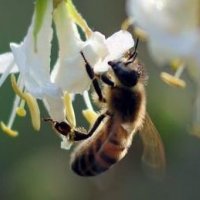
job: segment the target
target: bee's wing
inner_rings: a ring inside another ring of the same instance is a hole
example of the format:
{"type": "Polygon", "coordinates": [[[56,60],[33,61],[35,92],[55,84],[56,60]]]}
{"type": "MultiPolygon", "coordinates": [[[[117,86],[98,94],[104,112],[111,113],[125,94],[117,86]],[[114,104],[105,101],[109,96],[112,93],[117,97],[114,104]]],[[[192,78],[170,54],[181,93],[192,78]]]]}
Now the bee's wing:
{"type": "Polygon", "coordinates": [[[140,136],[142,140],[143,144],[143,151],[142,160],[146,169],[147,170],[153,172],[157,175],[163,175],[163,174],[165,167],[165,154],[163,144],[159,134],[151,119],[147,112],[146,114],[143,127],[142,128],[140,131],[140,136]]]}

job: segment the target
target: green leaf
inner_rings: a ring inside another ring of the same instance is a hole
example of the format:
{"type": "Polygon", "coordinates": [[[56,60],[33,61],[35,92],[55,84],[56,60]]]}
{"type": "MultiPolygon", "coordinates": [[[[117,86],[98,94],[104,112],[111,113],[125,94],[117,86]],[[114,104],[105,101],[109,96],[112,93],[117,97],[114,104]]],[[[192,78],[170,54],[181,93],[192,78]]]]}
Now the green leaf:
{"type": "Polygon", "coordinates": [[[35,14],[33,34],[35,47],[35,51],[37,51],[37,36],[42,26],[44,17],[45,16],[45,12],[47,8],[48,2],[50,0],[36,0],[35,7],[35,14]]]}

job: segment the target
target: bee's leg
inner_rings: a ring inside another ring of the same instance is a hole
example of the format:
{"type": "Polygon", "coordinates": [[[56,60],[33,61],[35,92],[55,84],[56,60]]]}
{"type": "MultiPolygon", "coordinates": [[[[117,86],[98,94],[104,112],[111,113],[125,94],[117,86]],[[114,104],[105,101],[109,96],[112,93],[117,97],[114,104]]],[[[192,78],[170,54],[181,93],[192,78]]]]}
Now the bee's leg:
{"type": "Polygon", "coordinates": [[[100,74],[100,78],[102,81],[104,83],[111,87],[114,87],[115,85],[115,84],[106,74],[102,74],[101,76],[100,74]]]}
{"type": "Polygon", "coordinates": [[[55,130],[59,133],[66,136],[69,135],[70,131],[71,133],[72,128],[67,122],[63,121],[59,122],[54,120],[50,118],[44,118],[43,120],[47,122],[50,122],[55,130]]]}
{"type": "Polygon", "coordinates": [[[97,94],[100,102],[105,102],[105,98],[104,98],[102,93],[101,90],[101,89],[98,82],[97,77],[96,77],[93,69],[89,63],[88,62],[83,53],[84,52],[80,52],[85,62],[85,65],[86,71],[89,77],[92,81],[92,83],[97,94]]]}
{"type": "Polygon", "coordinates": [[[73,141],[77,141],[84,140],[92,136],[95,131],[96,131],[100,124],[106,116],[111,115],[107,112],[105,113],[100,115],[96,120],[94,124],[90,130],[89,130],[88,134],[85,134],[85,133],[78,130],[74,130],[73,141]]]}
{"type": "Polygon", "coordinates": [[[106,100],[103,95],[100,87],[97,79],[95,79],[97,78],[93,79],[92,84],[93,82],[93,86],[94,88],[96,93],[97,93],[99,101],[105,103],[106,101],[106,100]]]}

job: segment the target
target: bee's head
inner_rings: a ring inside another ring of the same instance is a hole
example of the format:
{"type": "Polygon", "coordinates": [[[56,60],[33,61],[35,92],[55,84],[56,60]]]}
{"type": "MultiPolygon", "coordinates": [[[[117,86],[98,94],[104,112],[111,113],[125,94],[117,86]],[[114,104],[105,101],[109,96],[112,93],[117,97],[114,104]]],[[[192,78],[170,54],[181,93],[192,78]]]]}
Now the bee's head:
{"type": "Polygon", "coordinates": [[[142,66],[135,61],[133,62],[124,62],[119,60],[109,61],[108,63],[111,67],[114,73],[114,74],[121,84],[127,87],[134,87],[143,76],[143,71],[142,66]]]}

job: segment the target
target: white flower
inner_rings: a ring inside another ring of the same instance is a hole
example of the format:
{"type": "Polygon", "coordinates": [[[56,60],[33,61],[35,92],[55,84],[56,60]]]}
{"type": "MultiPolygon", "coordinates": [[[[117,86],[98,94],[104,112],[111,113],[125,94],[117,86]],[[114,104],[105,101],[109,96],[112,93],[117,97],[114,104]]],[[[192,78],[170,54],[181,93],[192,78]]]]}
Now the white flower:
{"type": "Polygon", "coordinates": [[[59,57],[51,76],[53,82],[55,82],[60,87],[64,90],[73,93],[82,93],[86,90],[88,90],[91,83],[91,81],[88,76],[85,67],[85,63],[80,53],[82,51],[87,60],[97,73],[107,71],[109,67],[107,63],[109,60],[116,59],[123,55],[129,49],[134,46],[134,42],[131,34],[126,31],[120,31],[114,34],[106,40],[104,35],[98,32],[92,32],[90,36],[86,41],[82,41],[78,33],[77,32],[77,28],[73,22],[69,20],[69,16],[64,7],[62,7],[62,2],[61,4],[54,13],[54,19],[56,26],[60,49],[59,53],[59,57]]]}
{"type": "MultiPolygon", "coordinates": [[[[64,50],[60,50],[60,56],[58,61],[52,73],[52,80],[58,84],[63,90],[74,93],[82,93],[86,90],[88,90],[91,83],[85,68],[85,63],[80,53],[82,51],[90,65],[93,67],[96,73],[101,73],[107,71],[109,67],[108,61],[119,58],[129,49],[134,46],[134,41],[130,33],[123,31],[119,31],[111,36],[106,40],[104,35],[98,32],[94,32],[87,41],[84,42],[77,39],[77,48],[74,54],[70,54],[64,53],[66,49],[64,50]],[[66,74],[69,74],[68,78],[66,78],[66,74]],[[122,44],[122,38],[124,39],[122,44]]],[[[67,44],[68,37],[62,37],[66,39],[59,44],[67,44]]]]}
{"type": "MultiPolygon", "coordinates": [[[[12,86],[17,95],[7,127],[3,122],[1,125],[4,131],[13,136],[18,134],[11,129],[16,113],[16,109],[20,107],[19,111],[21,116],[27,114],[23,108],[25,101],[30,109],[33,125],[37,131],[40,129],[40,110],[37,104],[37,99],[42,100],[51,118],[55,121],[62,121],[67,120],[72,123],[71,127],[75,127],[75,118],[72,105],[71,100],[66,100],[66,95],[70,97],[69,93],[75,94],[79,93],[83,94],[86,103],[89,108],[92,108],[87,91],[89,89],[91,82],[86,71],[84,59],[81,55],[81,51],[96,73],[101,73],[108,70],[108,61],[119,58],[134,45],[134,41],[130,33],[126,31],[120,31],[107,38],[101,32],[92,32],[70,1],[61,1],[53,8],[53,0],[45,0],[43,1],[37,0],[33,18],[27,34],[24,39],[20,44],[10,43],[11,52],[0,55],[0,73],[2,73],[0,80],[0,87],[10,73],[19,73],[18,82],[12,75],[12,86]],[[50,73],[50,66],[51,44],[53,32],[52,25],[52,19],[55,23],[59,47],[58,60],[50,73]],[[82,40],[78,31],[77,24],[80,26],[87,36],[85,41],[82,40]],[[73,16],[74,12],[76,17],[73,16]]],[[[61,136],[63,140],[62,147],[67,148],[72,141],[68,141],[68,137],[61,136]]]]}
{"type": "MultiPolygon", "coordinates": [[[[104,35],[98,32],[92,32],[85,42],[80,37],[76,24],[72,20],[67,11],[66,13],[66,7],[64,2],[61,2],[54,11],[54,21],[56,26],[56,30],[59,46],[59,54],[58,59],[55,65],[51,74],[51,80],[56,84],[64,91],[75,94],[79,93],[83,94],[84,99],[86,104],[88,108],[92,109],[92,105],[91,105],[87,91],[91,83],[85,68],[85,63],[80,53],[82,51],[87,60],[97,73],[106,71],[108,70],[108,66],[107,62],[110,60],[119,58],[129,49],[134,46],[134,41],[130,33],[126,31],[120,31],[114,34],[110,37],[107,40],[104,35]]],[[[71,142],[66,137],[62,137],[63,140],[61,144],[61,148],[67,149],[71,146],[71,142]]],[[[57,104],[48,102],[51,104],[51,108],[55,107],[54,112],[55,114],[57,105],[61,104],[57,102],[57,104]]]]}
{"type": "Polygon", "coordinates": [[[127,9],[128,15],[132,18],[136,25],[143,29],[147,33],[148,37],[148,44],[150,52],[153,56],[155,60],[161,63],[165,62],[169,62],[173,60],[178,58],[182,61],[180,66],[176,72],[174,77],[166,73],[162,73],[161,77],[167,82],[174,85],[174,83],[178,86],[184,87],[185,83],[179,79],[180,75],[185,67],[186,66],[191,76],[196,83],[197,87],[197,93],[196,102],[194,106],[195,113],[193,123],[193,134],[200,136],[200,128],[199,124],[200,120],[200,60],[200,13],[200,0],[128,0],[127,5],[127,9]]]}
{"type": "Polygon", "coordinates": [[[114,34],[106,40],[104,35],[98,32],[92,32],[90,36],[86,41],[82,41],[78,32],[76,25],[70,19],[69,13],[66,12],[66,8],[62,5],[65,3],[61,3],[54,12],[54,21],[56,25],[56,32],[58,37],[59,45],[59,57],[51,75],[52,81],[59,85],[63,90],[74,93],[82,93],[86,90],[88,90],[91,83],[91,81],[89,78],[85,69],[85,63],[80,53],[82,51],[90,64],[96,72],[106,71],[108,68],[108,64],[103,60],[107,61],[110,59],[116,59],[133,46],[134,42],[131,34],[126,31],[120,31],[114,34]]]}
{"type": "Polygon", "coordinates": [[[146,31],[148,35],[150,51],[156,60],[160,62],[163,62],[171,60],[177,57],[190,62],[192,61],[192,64],[200,64],[200,52],[196,50],[200,48],[199,9],[199,0],[179,0],[175,1],[171,0],[128,0],[127,8],[128,14],[132,17],[136,24],[146,31]]]}
{"type": "Polygon", "coordinates": [[[47,7],[43,18],[43,22],[40,30],[38,33],[36,39],[34,36],[34,29],[36,21],[35,18],[35,14],[34,14],[32,22],[27,35],[24,40],[20,45],[15,44],[11,43],[11,48],[15,57],[15,61],[19,67],[19,70],[25,85],[26,90],[30,92],[34,97],[44,100],[47,109],[52,118],[56,120],[64,120],[64,106],[62,100],[62,92],[60,88],[55,84],[51,82],[50,77],[50,63],[51,43],[53,31],[52,28],[52,19],[53,5],[53,1],[47,1],[47,7]]]}
{"type": "Polygon", "coordinates": [[[106,39],[106,44],[108,51],[108,52],[107,56],[103,59],[99,60],[99,62],[94,65],[94,71],[97,73],[102,73],[107,71],[110,67],[108,64],[108,61],[110,61],[118,59],[123,56],[123,54],[127,52],[128,50],[134,46],[134,41],[132,36],[129,32],[124,30],[120,30],[112,35],[106,39]]]}
{"type": "Polygon", "coordinates": [[[58,94],[58,89],[55,85],[51,83],[50,78],[50,59],[51,47],[52,33],[53,33],[51,25],[52,21],[53,1],[47,1],[47,7],[44,14],[43,21],[42,25],[35,39],[34,34],[34,29],[36,21],[36,14],[34,13],[31,25],[26,36],[23,41],[19,44],[11,43],[11,49],[13,53],[15,61],[18,67],[27,91],[29,92],[37,98],[42,98],[46,95],[50,95],[54,96],[58,94]]]}
{"type": "MultiPolygon", "coordinates": [[[[56,85],[51,82],[50,77],[50,54],[51,50],[52,30],[52,21],[53,1],[45,1],[36,3],[42,3],[45,5],[45,9],[43,13],[42,22],[42,26],[37,28],[37,15],[35,10],[30,27],[29,26],[28,32],[23,41],[19,44],[11,43],[10,46],[13,53],[2,54],[0,57],[0,63],[5,64],[7,67],[0,79],[1,85],[9,73],[17,72],[17,68],[18,69],[20,81],[18,81],[18,85],[14,84],[17,90],[17,86],[22,92],[25,88],[25,92],[26,91],[37,98],[42,99],[50,99],[56,97],[61,97],[61,91],[56,85]],[[35,30],[37,32],[35,35],[35,30]]],[[[16,109],[19,105],[20,100],[17,98],[14,104],[13,110],[8,123],[8,128],[12,129],[11,128],[13,122],[15,117],[16,109]]],[[[31,109],[37,110],[38,107],[35,100],[26,96],[21,95],[20,98],[26,98],[21,101],[30,100],[37,107],[33,107],[30,102],[27,102],[31,109]]],[[[31,118],[40,121],[39,110],[36,115],[31,118]]],[[[36,129],[40,129],[40,122],[34,124],[37,125],[36,129]]],[[[63,111],[63,107],[61,103],[61,108],[63,111]]],[[[36,113],[35,111],[30,113],[36,113]]],[[[64,112],[62,118],[64,118],[64,112]]],[[[23,93],[17,94],[19,95],[23,93]]]]}

